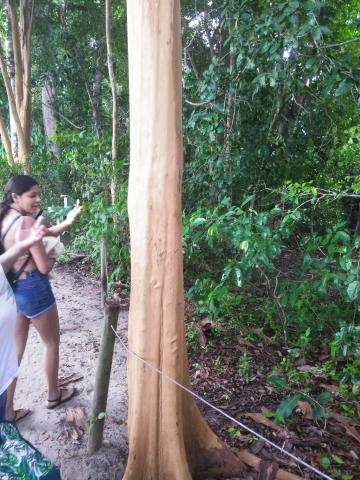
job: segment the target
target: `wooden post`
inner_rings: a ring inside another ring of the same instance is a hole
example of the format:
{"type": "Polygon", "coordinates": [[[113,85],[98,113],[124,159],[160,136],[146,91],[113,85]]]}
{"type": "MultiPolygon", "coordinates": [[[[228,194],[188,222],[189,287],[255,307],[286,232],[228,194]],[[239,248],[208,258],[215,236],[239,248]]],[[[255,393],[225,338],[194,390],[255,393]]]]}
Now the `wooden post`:
{"type": "Polygon", "coordinates": [[[103,235],[101,238],[100,253],[101,275],[101,307],[104,308],[107,299],[108,289],[108,280],[107,257],[107,236],[103,235]]]}
{"type": "Polygon", "coordinates": [[[106,411],[108,393],[111,371],[114,346],[115,338],[115,334],[112,327],[116,330],[120,305],[107,303],[105,306],[103,329],[98,364],[96,375],[92,411],[92,416],[95,420],[92,428],[89,434],[88,451],[91,455],[100,448],[102,443],[104,423],[104,418],[96,420],[99,414],[106,411]]]}

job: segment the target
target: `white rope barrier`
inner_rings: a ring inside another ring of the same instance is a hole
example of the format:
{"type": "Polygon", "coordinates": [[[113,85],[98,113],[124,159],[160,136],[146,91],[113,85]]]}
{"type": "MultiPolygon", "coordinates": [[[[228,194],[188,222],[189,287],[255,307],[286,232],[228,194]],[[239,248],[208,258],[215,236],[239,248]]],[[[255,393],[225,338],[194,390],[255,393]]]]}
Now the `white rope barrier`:
{"type": "Polygon", "coordinates": [[[318,476],[328,480],[333,480],[332,478],[306,462],[291,453],[255,431],[236,419],[232,417],[191,390],[175,380],[159,369],[155,367],[134,352],[129,349],[118,334],[113,327],[111,327],[123,347],[129,355],[133,355],[149,368],[157,373],[164,378],[188,393],[207,406],[233,422],[240,427],[263,441],[267,444],[278,450],[292,459],[297,463],[307,468],[318,475],[318,476]]]}

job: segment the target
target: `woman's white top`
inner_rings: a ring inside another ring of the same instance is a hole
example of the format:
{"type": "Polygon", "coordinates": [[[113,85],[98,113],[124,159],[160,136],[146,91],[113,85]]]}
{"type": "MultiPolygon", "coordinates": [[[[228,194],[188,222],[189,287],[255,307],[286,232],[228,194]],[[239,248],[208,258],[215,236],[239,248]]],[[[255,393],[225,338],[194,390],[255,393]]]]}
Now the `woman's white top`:
{"type": "Polygon", "coordinates": [[[18,364],[15,346],[15,339],[16,307],[15,299],[11,288],[7,280],[3,269],[0,264],[0,395],[4,392],[18,373],[18,364]]]}

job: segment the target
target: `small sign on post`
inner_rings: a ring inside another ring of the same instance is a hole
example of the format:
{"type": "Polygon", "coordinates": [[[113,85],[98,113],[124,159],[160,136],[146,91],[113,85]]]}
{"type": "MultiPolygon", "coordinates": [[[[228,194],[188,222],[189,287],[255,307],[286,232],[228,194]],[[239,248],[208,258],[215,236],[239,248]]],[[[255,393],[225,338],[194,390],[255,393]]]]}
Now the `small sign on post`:
{"type": "Polygon", "coordinates": [[[62,195],[60,195],[62,199],[63,197],[64,206],[63,204],[64,208],[67,208],[68,206],[68,195],[61,194],[62,195]]]}

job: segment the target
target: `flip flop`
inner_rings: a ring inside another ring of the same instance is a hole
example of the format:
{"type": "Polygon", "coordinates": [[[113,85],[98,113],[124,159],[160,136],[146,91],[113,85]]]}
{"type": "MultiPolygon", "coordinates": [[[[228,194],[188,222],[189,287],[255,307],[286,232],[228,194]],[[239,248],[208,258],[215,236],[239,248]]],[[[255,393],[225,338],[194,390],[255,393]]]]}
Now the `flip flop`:
{"type": "Polygon", "coordinates": [[[58,386],[61,387],[66,385],[72,382],[75,382],[80,380],[83,379],[83,375],[79,373],[74,372],[74,373],[61,377],[59,377],[58,382],[58,386]]]}
{"type": "Polygon", "coordinates": [[[28,409],[22,408],[14,411],[14,415],[13,419],[9,420],[10,422],[15,423],[16,423],[25,418],[31,411],[28,409]]]}
{"type": "Polygon", "coordinates": [[[58,398],[54,400],[49,400],[48,398],[46,408],[49,409],[53,409],[65,402],[69,400],[74,396],[76,392],[75,388],[69,389],[71,388],[60,388],[60,394],[58,398]]]}

